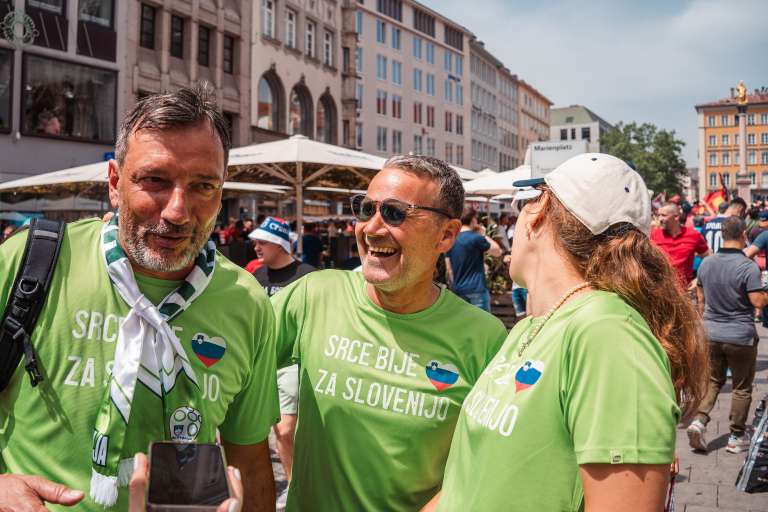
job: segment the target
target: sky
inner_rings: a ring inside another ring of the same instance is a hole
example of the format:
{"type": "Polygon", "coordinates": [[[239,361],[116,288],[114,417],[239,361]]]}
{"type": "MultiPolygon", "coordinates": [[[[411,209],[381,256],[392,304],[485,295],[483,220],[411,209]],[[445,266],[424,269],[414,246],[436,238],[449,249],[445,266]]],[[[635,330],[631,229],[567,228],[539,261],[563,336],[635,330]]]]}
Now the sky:
{"type": "Polygon", "coordinates": [[[686,144],[682,153],[689,168],[698,166],[697,118],[694,105],[727,97],[740,80],[744,80],[749,91],[768,84],[768,0],[592,0],[540,0],[536,2],[520,0],[419,0],[425,5],[470,30],[510,71],[531,84],[559,107],[577,104],[586,106],[609,122],[650,122],[661,128],[674,131],[686,144]]]}

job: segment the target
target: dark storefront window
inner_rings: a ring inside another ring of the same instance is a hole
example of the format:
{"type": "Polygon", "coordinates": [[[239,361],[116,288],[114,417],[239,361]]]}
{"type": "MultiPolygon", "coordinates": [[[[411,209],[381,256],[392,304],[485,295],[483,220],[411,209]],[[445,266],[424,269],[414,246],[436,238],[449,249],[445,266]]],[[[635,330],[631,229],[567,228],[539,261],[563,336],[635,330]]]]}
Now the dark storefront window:
{"type": "Polygon", "coordinates": [[[22,131],[25,135],[37,135],[67,138],[111,144],[115,137],[116,85],[116,72],[25,54],[24,61],[22,131]]]}
{"type": "Polygon", "coordinates": [[[223,40],[223,63],[222,67],[224,72],[230,74],[234,73],[234,55],[235,51],[234,49],[235,43],[233,37],[224,35],[223,40]]]}
{"type": "Polygon", "coordinates": [[[80,21],[85,21],[97,24],[107,28],[112,28],[113,22],[113,0],[79,0],[79,17],[80,21]]]}
{"type": "Polygon", "coordinates": [[[209,66],[210,45],[210,36],[211,30],[204,26],[200,25],[198,29],[198,64],[207,67],[209,66]]]}
{"type": "Polygon", "coordinates": [[[60,16],[64,16],[65,10],[65,0],[27,0],[27,4],[31,7],[40,9],[60,16]]]}
{"type": "Polygon", "coordinates": [[[11,125],[10,121],[11,109],[11,98],[13,57],[13,52],[6,50],[0,50],[0,131],[5,132],[10,131],[11,125]]]}
{"type": "Polygon", "coordinates": [[[173,15],[171,19],[171,33],[170,52],[171,56],[183,59],[184,57],[184,50],[183,46],[184,38],[184,19],[178,16],[173,15]]]}
{"type": "Polygon", "coordinates": [[[146,48],[151,49],[155,49],[155,31],[156,9],[153,7],[146,4],[141,4],[140,42],[140,46],[146,48]]]}

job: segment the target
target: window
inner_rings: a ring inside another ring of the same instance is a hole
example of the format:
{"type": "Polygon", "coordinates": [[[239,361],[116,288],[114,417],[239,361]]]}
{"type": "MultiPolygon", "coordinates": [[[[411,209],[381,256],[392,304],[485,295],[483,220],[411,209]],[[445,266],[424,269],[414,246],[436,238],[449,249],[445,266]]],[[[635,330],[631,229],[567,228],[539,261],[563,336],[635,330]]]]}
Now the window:
{"type": "Polygon", "coordinates": [[[456,164],[460,166],[464,165],[464,146],[462,145],[456,145],[456,164]]]}
{"type": "Polygon", "coordinates": [[[456,75],[461,76],[463,76],[463,57],[459,55],[455,55],[455,65],[456,75]]]}
{"type": "Polygon", "coordinates": [[[449,142],[446,142],[445,147],[445,159],[448,163],[452,163],[453,157],[453,144],[449,142]]]}
{"type": "Polygon", "coordinates": [[[377,78],[381,80],[387,80],[387,58],[382,55],[377,55],[377,78]]]}
{"type": "Polygon", "coordinates": [[[363,48],[361,47],[357,47],[356,50],[356,70],[358,74],[362,74],[363,72],[363,48]]]}
{"type": "Polygon", "coordinates": [[[712,152],[713,153],[709,153],[709,165],[712,166],[716,166],[717,164],[717,157],[716,153],[712,152]]]}
{"type": "Polygon", "coordinates": [[[444,83],[444,100],[448,102],[452,102],[453,100],[453,83],[450,79],[446,79],[444,83]]]}
{"type": "Polygon", "coordinates": [[[722,163],[722,165],[730,165],[730,153],[728,152],[724,152],[721,157],[722,163]]]}
{"type": "Polygon", "coordinates": [[[755,115],[753,114],[748,114],[747,117],[747,125],[754,125],[755,123],[755,115]]]}
{"type": "Polygon", "coordinates": [[[210,34],[211,32],[209,28],[202,25],[198,26],[198,64],[205,67],[209,67],[210,47],[210,34]]]}
{"type": "Polygon", "coordinates": [[[313,134],[312,126],[313,110],[311,104],[311,97],[309,92],[305,86],[297,85],[292,90],[290,95],[289,110],[288,135],[293,135],[300,134],[311,138],[313,134]]]}
{"type": "Polygon", "coordinates": [[[413,73],[413,89],[420,92],[422,89],[422,72],[420,69],[414,68],[413,73]]]}
{"type": "Polygon", "coordinates": [[[234,73],[235,47],[235,40],[233,36],[223,35],[223,55],[222,68],[225,73],[232,74],[234,73]]]}
{"type": "Polygon", "coordinates": [[[739,134],[735,134],[734,137],[734,145],[736,145],[738,146],[740,142],[740,138],[739,134]]]}
{"type": "Polygon", "coordinates": [[[377,127],[377,150],[383,152],[387,151],[387,127],[377,127]]]}
{"type": "Polygon", "coordinates": [[[171,56],[179,58],[184,58],[184,19],[176,15],[172,15],[171,20],[171,33],[170,52],[171,56]]]}
{"type": "MultiPolygon", "coordinates": [[[[115,72],[41,57],[30,54],[24,54],[24,68],[22,86],[22,133],[26,135],[40,135],[76,139],[113,145],[115,135],[116,111],[116,90],[117,76],[115,72]]],[[[10,65],[5,65],[9,72],[1,75],[3,81],[10,73],[10,65]]]]}
{"type": "Polygon", "coordinates": [[[358,148],[362,148],[363,144],[363,127],[362,123],[358,122],[356,124],[356,147],[358,148]]]}
{"type": "Polygon", "coordinates": [[[434,96],[435,94],[435,78],[433,74],[427,72],[426,77],[426,94],[430,96],[434,96]]]}
{"type": "Polygon", "coordinates": [[[721,118],[721,126],[728,126],[728,116],[726,115],[722,115],[721,118]]]}
{"type": "Polygon", "coordinates": [[[435,111],[434,106],[429,106],[429,104],[426,108],[426,125],[429,127],[434,127],[435,125],[435,111]]]}
{"type": "Polygon", "coordinates": [[[450,51],[446,50],[444,52],[444,68],[447,73],[451,73],[452,71],[452,54],[450,51]]]}
{"type": "Polygon", "coordinates": [[[717,137],[714,135],[710,135],[709,138],[709,145],[712,146],[716,146],[717,142],[717,137]]]}
{"type": "Polygon", "coordinates": [[[94,23],[111,29],[113,25],[113,0],[79,0],[79,20],[94,23]]]}
{"type": "Polygon", "coordinates": [[[730,174],[728,173],[724,173],[723,176],[723,184],[726,186],[724,187],[729,187],[730,185],[730,174]]]}
{"type": "Polygon", "coordinates": [[[463,115],[456,115],[456,134],[461,135],[463,135],[463,115]]]}
{"type": "Polygon", "coordinates": [[[444,25],[444,42],[449,45],[463,52],[463,32],[459,30],[448,25],[444,25]]]}
{"type": "Polygon", "coordinates": [[[357,10],[355,14],[355,28],[356,32],[359,36],[363,34],[363,13],[361,10],[357,10]]]}
{"type": "Polygon", "coordinates": [[[275,27],[274,4],[274,0],[262,0],[262,12],[263,30],[263,34],[271,38],[275,38],[275,27]]]}
{"type": "Polygon", "coordinates": [[[591,141],[590,128],[588,127],[582,127],[581,130],[581,138],[582,140],[591,141]]]}
{"type": "Polygon", "coordinates": [[[463,90],[463,86],[457,84],[456,87],[456,101],[458,105],[463,105],[464,103],[463,90]]]}
{"type": "Polygon", "coordinates": [[[342,47],[342,69],[344,73],[351,73],[350,51],[349,47],[342,47]]]}
{"type": "Polygon", "coordinates": [[[376,19],[376,38],[377,42],[382,44],[386,44],[386,25],[383,21],[376,19]]]}
{"type": "Polygon", "coordinates": [[[729,145],[730,144],[729,139],[729,135],[727,134],[723,134],[721,137],[722,145],[725,146],[729,145]]]}
{"type": "Polygon", "coordinates": [[[432,37],[435,37],[435,18],[427,13],[415,7],[413,8],[414,24],[414,28],[419,31],[432,37]]]}
{"type": "Polygon", "coordinates": [[[761,113],[761,124],[766,125],[764,124],[768,124],[768,113],[761,113]]]}
{"type": "Polygon", "coordinates": [[[761,154],[761,164],[768,164],[768,152],[766,151],[762,151],[761,154]]]}
{"type": "Polygon", "coordinates": [[[260,78],[257,91],[258,98],[257,115],[256,123],[258,127],[267,130],[280,131],[280,89],[274,77],[270,80],[269,73],[260,78]]]}
{"type": "Polygon", "coordinates": [[[0,131],[10,131],[11,101],[11,94],[13,59],[13,52],[9,50],[0,49],[0,131]]]}
{"type": "Polygon", "coordinates": [[[402,132],[398,130],[392,130],[392,152],[395,154],[402,154],[402,132]]]}
{"type": "Polygon", "coordinates": [[[423,154],[423,140],[421,135],[414,135],[414,154],[419,155],[423,154]]]}
{"type": "Polygon", "coordinates": [[[377,95],[376,110],[377,114],[383,115],[387,115],[387,91],[377,90],[377,95]]]}
{"type": "Polygon", "coordinates": [[[568,139],[567,134],[567,129],[561,129],[560,132],[560,140],[563,141],[567,140],[568,139]]]}
{"type": "Polygon", "coordinates": [[[450,112],[446,111],[445,114],[445,126],[444,128],[446,132],[452,132],[453,130],[453,114],[450,112]]]}
{"type": "Polygon", "coordinates": [[[747,135],[747,144],[750,145],[755,145],[756,143],[756,135],[755,133],[751,133],[747,135]]]}
{"type": "Polygon", "coordinates": [[[363,104],[363,86],[361,83],[357,83],[356,86],[356,97],[357,107],[358,109],[362,108],[363,104]]]}
{"type": "Polygon", "coordinates": [[[393,83],[398,85],[402,85],[402,63],[398,61],[392,60],[392,79],[393,83]]]}
{"type": "Polygon", "coordinates": [[[325,65],[329,66],[333,66],[333,34],[328,31],[324,31],[323,52],[323,61],[325,65]]]}
{"type": "Polygon", "coordinates": [[[42,10],[56,14],[60,16],[64,16],[65,0],[27,0],[28,5],[42,10]]]}
{"type": "Polygon", "coordinates": [[[402,98],[400,95],[396,95],[392,94],[392,114],[393,118],[400,119],[402,118],[402,98]]]}
{"type": "Polygon", "coordinates": [[[714,127],[715,125],[715,116],[708,116],[708,126],[710,127],[714,127]]]}
{"type": "Polygon", "coordinates": [[[402,21],[402,0],[377,0],[377,11],[383,14],[399,21],[402,21]]]}
{"type": "Polygon", "coordinates": [[[146,48],[151,49],[155,49],[155,21],[156,9],[153,7],[146,4],[141,4],[140,36],[140,46],[146,48]]]}
{"type": "Polygon", "coordinates": [[[292,48],[297,48],[296,35],[296,24],[297,16],[296,12],[290,9],[286,9],[285,28],[285,43],[287,47],[292,48]]]}
{"type": "Polygon", "coordinates": [[[756,160],[756,155],[755,151],[750,151],[748,152],[747,163],[749,165],[754,165],[757,163],[756,160]]]}
{"type": "Polygon", "coordinates": [[[762,133],[761,136],[761,144],[766,145],[768,145],[768,133],[762,133]]]}
{"type": "Polygon", "coordinates": [[[391,42],[392,48],[397,50],[401,50],[401,32],[399,28],[393,27],[392,26],[391,42]]]}
{"type": "Polygon", "coordinates": [[[412,51],[413,57],[419,60],[423,59],[422,58],[422,39],[417,36],[413,36],[413,40],[412,51]]]}
{"type": "Polygon", "coordinates": [[[427,137],[426,140],[427,152],[427,156],[434,157],[436,153],[436,146],[435,139],[433,138],[427,137]]]}
{"type": "Polygon", "coordinates": [[[422,122],[422,103],[418,102],[414,102],[413,107],[413,120],[415,124],[421,124],[422,122]]]}
{"type": "Polygon", "coordinates": [[[426,42],[426,59],[427,63],[432,64],[434,64],[434,56],[435,50],[434,43],[430,42],[426,42]]]}
{"type": "Polygon", "coordinates": [[[315,56],[315,23],[310,21],[306,21],[305,38],[305,54],[313,59],[315,56]]]}
{"type": "Polygon", "coordinates": [[[335,105],[330,93],[326,92],[319,99],[317,105],[316,119],[315,123],[316,139],[321,142],[332,144],[336,143],[337,128],[336,119],[336,110],[335,105]]]}

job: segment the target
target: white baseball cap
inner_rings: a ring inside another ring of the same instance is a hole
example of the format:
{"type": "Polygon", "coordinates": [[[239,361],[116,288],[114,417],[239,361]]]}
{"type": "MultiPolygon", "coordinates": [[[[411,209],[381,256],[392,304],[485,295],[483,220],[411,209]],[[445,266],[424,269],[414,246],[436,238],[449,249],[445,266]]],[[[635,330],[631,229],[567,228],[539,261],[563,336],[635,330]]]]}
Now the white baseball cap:
{"type": "Polygon", "coordinates": [[[544,177],[513,182],[513,186],[518,187],[536,186],[546,183],[563,205],[583,224],[595,235],[602,233],[612,225],[625,222],[631,224],[648,236],[650,230],[651,216],[650,197],[642,177],[621,159],[607,154],[597,153],[586,153],[570,158],[544,177]]]}

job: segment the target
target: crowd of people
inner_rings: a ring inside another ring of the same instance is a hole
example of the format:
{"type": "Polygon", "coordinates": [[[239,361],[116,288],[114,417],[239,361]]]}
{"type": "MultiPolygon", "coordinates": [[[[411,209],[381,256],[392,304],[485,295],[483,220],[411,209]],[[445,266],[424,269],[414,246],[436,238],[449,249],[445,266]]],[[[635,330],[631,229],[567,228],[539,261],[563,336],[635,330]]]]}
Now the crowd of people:
{"type": "MultiPolygon", "coordinates": [[[[746,229],[732,201],[720,229],[723,248],[714,254],[664,213],[662,235],[651,231],[651,201],[642,177],[618,157],[594,153],[575,156],[543,178],[514,183],[529,190],[510,237],[510,218],[502,218],[489,235],[477,222],[477,214],[464,206],[464,189],[458,174],[442,160],[420,155],[393,155],[351,205],[358,272],[320,267],[323,250],[305,237],[301,262],[295,256],[293,229],[281,218],[269,217],[251,225],[233,223],[213,237],[249,239],[260,263],[250,272],[219,255],[212,240],[230,146],[226,123],[206,89],[188,88],[143,99],[124,118],[109,171],[110,199],[118,214],[68,224],[46,303],[30,342],[45,379],[34,387],[20,364],[0,398],[0,510],[42,510],[46,503],[86,510],[145,510],[148,463],[142,452],[157,439],[221,443],[228,461],[231,496],[217,510],[274,510],[276,498],[267,437],[272,431],[288,478],[287,511],[662,510],[667,502],[677,422],[693,412],[702,434],[716,391],[706,346],[720,343],[722,358],[738,357],[746,370],[749,350],[725,348],[729,339],[706,340],[722,322],[719,307],[736,296],[741,309],[764,304],[750,260],[734,252],[746,229]],[[484,255],[505,259],[510,278],[527,292],[526,316],[510,332],[489,311],[483,267],[484,255]],[[668,257],[671,240],[704,257],[696,284],[704,309],[704,328],[687,287],[689,254],[668,257]],[[434,279],[444,255],[453,292],[434,279]],[[723,290],[723,274],[732,267],[734,289],[723,290]]],[[[25,250],[26,236],[19,234],[0,245],[0,302],[5,305],[25,250]]],[[[741,315],[738,347],[752,346],[741,315]]],[[[733,415],[734,436],[743,431],[742,416],[733,415]]],[[[302,236],[318,236],[311,225],[302,236]]]]}

